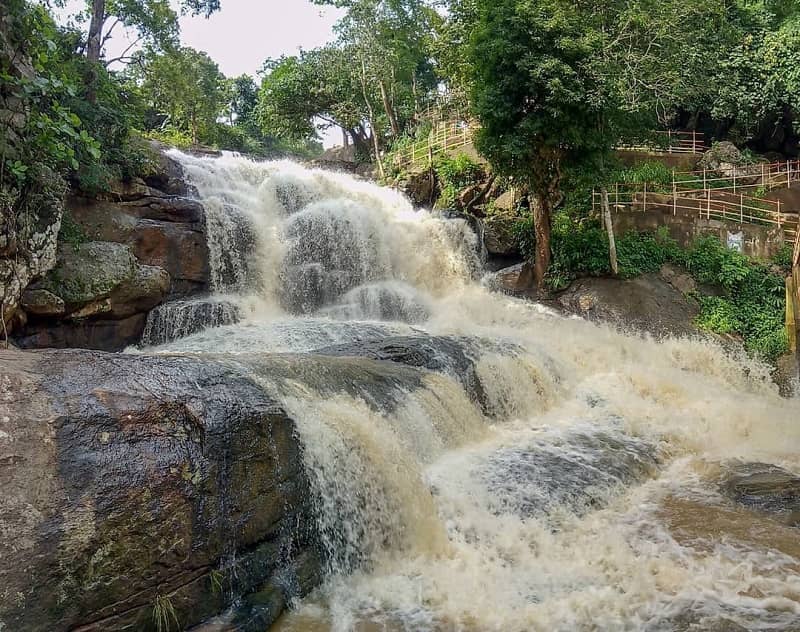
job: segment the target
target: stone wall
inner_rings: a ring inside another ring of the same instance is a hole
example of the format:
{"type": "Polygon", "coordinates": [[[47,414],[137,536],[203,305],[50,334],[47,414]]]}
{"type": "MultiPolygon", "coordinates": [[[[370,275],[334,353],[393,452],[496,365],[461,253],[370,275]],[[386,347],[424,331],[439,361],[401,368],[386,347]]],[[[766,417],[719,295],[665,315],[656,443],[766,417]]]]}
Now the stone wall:
{"type": "MultiPolygon", "coordinates": [[[[701,217],[700,206],[702,201],[697,200],[698,212],[677,209],[677,213],[673,212],[672,199],[669,195],[657,195],[648,193],[646,210],[640,202],[634,206],[634,210],[612,213],[615,232],[619,237],[630,231],[653,232],[662,227],[666,227],[671,235],[681,246],[688,247],[700,236],[711,235],[718,237],[722,243],[727,245],[729,237],[738,233],[743,233],[743,253],[754,258],[765,259],[773,257],[780,249],[784,242],[784,231],[776,227],[741,224],[701,217]]],[[[682,198],[681,204],[690,204],[690,200],[682,198]]]]}

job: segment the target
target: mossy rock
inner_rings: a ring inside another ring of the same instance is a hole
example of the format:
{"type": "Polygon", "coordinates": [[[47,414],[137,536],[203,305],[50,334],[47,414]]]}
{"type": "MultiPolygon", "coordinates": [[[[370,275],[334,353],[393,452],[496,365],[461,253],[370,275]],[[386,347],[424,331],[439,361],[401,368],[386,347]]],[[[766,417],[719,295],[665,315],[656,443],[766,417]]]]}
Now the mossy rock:
{"type": "Polygon", "coordinates": [[[78,247],[60,243],[57,258],[57,265],[45,278],[40,286],[64,300],[67,305],[76,306],[106,298],[123,283],[132,279],[136,275],[137,261],[128,245],[110,242],[87,242],[78,247]]]}

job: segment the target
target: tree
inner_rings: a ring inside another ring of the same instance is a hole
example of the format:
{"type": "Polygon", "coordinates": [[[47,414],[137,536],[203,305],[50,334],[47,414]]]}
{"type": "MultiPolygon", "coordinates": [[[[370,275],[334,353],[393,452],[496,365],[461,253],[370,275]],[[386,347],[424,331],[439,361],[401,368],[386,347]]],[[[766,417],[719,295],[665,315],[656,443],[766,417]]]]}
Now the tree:
{"type": "MultiPolygon", "coordinates": [[[[120,25],[136,28],[139,38],[133,43],[118,57],[104,62],[106,66],[114,62],[128,59],[128,54],[139,41],[146,41],[152,46],[162,47],[169,44],[177,44],[178,28],[177,15],[170,5],[169,0],[87,0],[90,22],[86,48],[87,59],[92,63],[100,62],[105,45],[111,37],[116,27],[120,25]]],[[[219,0],[181,0],[181,9],[194,15],[202,14],[208,17],[220,8],[219,0]]]]}
{"type": "Polygon", "coordinates": [[[159,114],[165,123],[189,134],[193,143],[209,140],[213,135],[213,129],[224,105],[223,92],[224,78],[217,65],[206,53],[197,51],[189,47],[174,48],[162,54],[149,49],[139,54],[140,63],[135,65],[132,75],[145,101],[153,111],[159,114]]]}
{"type": "Polygon", "coordinates": [[[561,197],[560,185],[563,163],[567,159],[607,150],[613,142],[613,131],[598,125],[598,119],[607,118],[606,110],[615,108],[605,100],[604,89],[592,71],[589,62],[598,51],[599,41],[583,13],[575,10],[575,3],[564,0],[477,0],[477,23],[468,48],[468,57],[473,69],[471,101],[482,126],[477,138],[477,146],[499,173],[512,176],[528,184],[531,191],[535,236],[534,278],[541,289],[550,261],[551,214],[561,197]]]}
{"type": "Polygon", "coordinates": [[[266,61],[265,72],[258,98],[257,116],[263,132],[294,141],[305,141],[317,138],[317,126],[339,126],[351,137],[355,146],[365,155],[370,155],[369,145],[371,138],[364,124],[369,117],[364,104],[358,76],[358,69],[354,67],[351,50],[334,45],[304,52],[299,55],[266,61]]]}

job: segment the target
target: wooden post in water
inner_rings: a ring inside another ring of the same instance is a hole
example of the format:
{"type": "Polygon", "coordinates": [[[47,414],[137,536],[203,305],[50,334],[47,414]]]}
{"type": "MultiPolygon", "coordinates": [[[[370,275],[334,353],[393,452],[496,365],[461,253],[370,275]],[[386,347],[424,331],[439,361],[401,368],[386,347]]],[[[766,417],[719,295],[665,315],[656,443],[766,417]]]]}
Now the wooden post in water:
{"type": "Polygon", "coordinates": [[[618,265],[613,223],[610,209],[607,188],[601,187],[601,203],[603,219],[608,235],[610,264],[612,272],[616,277],[618,274],[618,265]]]}

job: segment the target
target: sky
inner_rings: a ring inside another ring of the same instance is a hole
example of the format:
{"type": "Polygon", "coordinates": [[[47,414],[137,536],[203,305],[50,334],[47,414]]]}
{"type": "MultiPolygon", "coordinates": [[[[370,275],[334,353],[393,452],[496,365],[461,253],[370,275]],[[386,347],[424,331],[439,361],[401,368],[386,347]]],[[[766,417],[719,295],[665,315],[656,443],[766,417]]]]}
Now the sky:
{"type": "MultiPolygon", "coordinates": [[[[334,39],[333,25],[342,14],[341,10],[313,5],[309,0],[221,0],[221,10],[209,18],[185,16],[180,18],[181,40],[184,45],[207,52],[226,76],[236,76],[244,73],[255,75],[267,58],[273,58],[320,46],[334,39]]],[[[119,30],[107,45],[107,58],[112,58],[126,48],[132,40],[125,31],[119,30]]],[[[69,0],[64,10],[58,12],[64,17],[75,14],[85,6],[85,0],[69,0]]],[[[331,129],[323,138],[326,148],[341,141],[341,133],[331,129]]]]}

